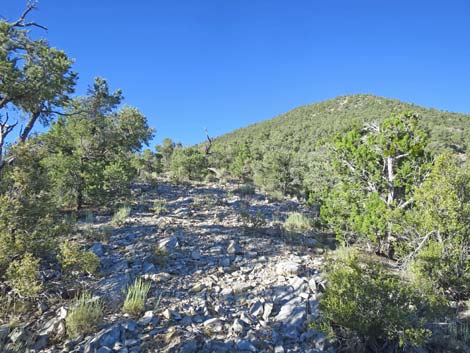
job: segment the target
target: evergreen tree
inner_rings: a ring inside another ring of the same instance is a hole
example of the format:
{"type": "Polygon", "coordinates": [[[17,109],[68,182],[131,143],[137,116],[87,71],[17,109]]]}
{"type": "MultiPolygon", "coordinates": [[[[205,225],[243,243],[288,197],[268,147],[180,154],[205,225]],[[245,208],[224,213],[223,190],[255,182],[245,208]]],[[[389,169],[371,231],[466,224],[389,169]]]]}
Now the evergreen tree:
{"type": "Polygon", "coordinates": [[[399,115],[394,115],[379,124],[367,124],[363,131],[354,130],[335,138],[333,148],[333,163],[339,180],[327,197],[321,212],[323,219],[335,227],[341,240],[345,240],[353,234],[367,239],[377,245],[380,251],[389,248],[393,239],[393,218],[400,218],[400,214],[413,202],[413,191],[425,179],[431,165],[429,155],[426,151],[427,133],[418,126],[419,118],[413,112],[399,115]],[[339,221],[339,213],[343,219],[339,221]]]}
{"type": "Polygon", "coordinates": [[[96,79],[94,86],[90,89],[88,97],[75,99],[72,104],[69,115],[62,117],[53,125],[48,133],[44,135],[43,140],[48,147],[50,154],[44,161],[54,182],[59,203],[63,206],[81,208],[85,203],[93,205],[102,203],[112,195],[121,195],[126,193],[130,182],[138,173],[132,162],[132,153],[139,151],[144,144],[152,137],[153,132],[148,126],[145,118],[137,109],[129,107],[117,108],[122,99],[121,91],[117,91],[111,94],[105,79],[96,79]]]}

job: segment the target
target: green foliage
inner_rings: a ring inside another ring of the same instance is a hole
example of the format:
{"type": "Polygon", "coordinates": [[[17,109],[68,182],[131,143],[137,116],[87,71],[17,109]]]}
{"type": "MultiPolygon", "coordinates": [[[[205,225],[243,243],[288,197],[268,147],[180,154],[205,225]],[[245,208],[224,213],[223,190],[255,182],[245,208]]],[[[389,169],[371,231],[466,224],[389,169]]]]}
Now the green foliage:
{"type": "MultiPolygon", "coordinates": [[[[17,23],[9,23],[0,18],[0,123],[8,125],[8,114],[16,114],[27,122],[20,134],[20,143],[25,142],[37,120],[45,126],[50,122],[54,114],[53,112],[59,108],[69,99],[69,95],[73,92],[77,74],[71,71],[73,60],[69,59],[64,52],[50,46],[45,39],[35,39],[30,30],[24,28],[25,19],[17,23]]],[[[0,130],[0,165],[2,164],[3,150],[7,135],[13,130],[13,124],[9,128],[0,130]]]]}
{"type": "Polygon", "coordinates": [[[248,209],[242,209],[239,214],[243,224],[243,228],[245,233],[255,233],[260,231],[267,223],[265,214],[258,210],[255,214],[250,213],[248,209]]]}
{"type": "Polygon", "coordinates": [[[91,294],[85,292],[78,297],[72,305],[72,307],[66,318],[66,326],[67,332],[70,338],[76,338],[83,334],[91,333],[95,331],[100,324],[103,318],[103,306],[100,300],[91,296],[91,294]]]}
{"type": "Polygon", "coordinates": [[[306,232],[312,229],[312,220],[303,214],[298,212],[293,212],[288,215],[288,216],[285,222],[284,223],[284,229],[285,229],[290,232],[306,232]]]}
{"type": "Polygon", "coordinates": [[[161,173],[163,169],[162,161],[160,157],[152,152],[150,149],[146,149],[140,154],[135,154],[132,163],[136,170],[138,179],[144,182],[150,182],[155,183],[157,175],[161,173]]]}
{"type": "MultiPolygon", "coordinates": [[[[292,153],[295,164],[299,165],[297,178],[301,184],[300,190],[315,203],[321,202],[326,189],[330,187],[335,176],[331,166],[328,145],[336,135],[346,133],[352,130],[360,131],[364,124],[376,121],[379,123],[394,114],[399,114],[405,111],[413,111],[423,118],[418,121],[418,129],[431,132],[427,149],[435,155],[447,150],[465,154],[470,144],[470,120],[468,115],[447,112],[424,108],[394,100],[370,95],[358,94],[339,97],[310,105],[302,106],[279,116],[226,134],[214,140],[211,156],[211,165],[220,169],[230,170],[239,146],[245,146],[251,156],[247,173],[250,177],[265,155],[275,150],[287,150],[292,153]]],[[[258,183],[263,181],[258,178],[258,183]]]]}
{"type": "Polygon", "coordinates": [[[376,353],[386,344],[390,347],[395,347],[395,351],[401,351],[406,347],[423,345],[432,333],[423,326],[426,322],[441,312],[443,300],[436,294],[424,292],[419,288],[405,281],[376,260],[359,255],[357,251],[348,251],[329,261],[326,266],[327,289],[320,301],[323,329],[329,333],[335,335],[344,346],[352,346],[350,350],[356,352],[362,350],[366,347],[376,353]]]}
{"type": "Polygon", "coordinates": [[[333,164],[338,177],[332,192],[328,194],[321,212],[322,219],[337,230],[340,240],[345,240],[345,234],[352,232],[360,238],[365,238],[378,246],[379,250],[383,250],[381,245],[390,246],[393,234],[393,219],[401,219],[401,214],[410,203],[415,189],[424,179],[430,169],[429,156],[425,150],[427,143],[427,135],[418,126],[419,119],[415,114],[407,113],[389,117],[379,125],[370,124],[361,132],[357,130],[335,137],[333,151],[333,164]]]}
{"type": "Polygon", "coordinates": [[[174,142],[169,138],[165,138],[163,141],[162,145],[156,145],[155,148],[156,149],[158,158],[162,161],[163,168],[168,170],[169,169],[173,153],[174,153],[175,149],[177,149],[177,144],[174,142]]]}
{"type": "Polygon", "coordinates": [[[256,193],[256,189],[254,185],[247,183],[242,185],[241,185],[236,189],[234,191],[235,193],[240,195],[243,196],[253,195],[256,193]]]}
{"type": "Polygon", "coordinates": [[[43,287],[41,282],[39,280],[39,259],[35,259],[30,253],[26,253],[20,260],[15,260],[11,262],[6,272],[6,283],[13,288],[15,292],[22,296],[31,297],[37,296],[41,291],[43,287]]]}
{"type": "Polygon", "coordinates": [[[470,225],[468,221],[470,217],[470,168],[460,165],[459,160],[454,156],[447,153],[437,158],[429,176],[426,180],[417,190],[415,194],[415,208],[408,214],[407,221],[408,232],[404,233],[400,249],[404,257],[408,254],[416,255],[411,265],[416,276],[423,278],[430,278],[435,282],[437,287],[445,290],[452,299],[467,299],[470,295],[470,225]]]}
{"type": "Polygon", "coordinates": [[[111,223],[118,225],[120,225],[124,223],[126,219],[130,216],[131,212],[131,208],[129,205],[125,205],[123,206],[122,206],[115,212],[111,221],[111,223]]]}
{"type": "Polygon", "coordinates": [[[98,270],[100,263],[99,257],[91,251],[81,250],[78,244],[70,241],[66,241],[61,244],[58,259],[63,271],[69,273],[73,271],[77,271],[84,272],[90,274],[94,274],[98,270]]]}
{"type": "Polygon", "coordinates": [[[202,180],[208,172],[207,167],[207,161],[206,157],[203,152],[196,148],[192,147],[188,147],[184,148],[180,148],[175,150],[172,157],[171,162],[170,168],[171,172],[173,178],[178,181],[189,180],[202,180]]]}
{"type": "Polygon", "coordinates": [[[93,205],[99,205],[109,200],[113,197],[129,194],[129,184],[137,175],[136,165],[132,162],[134,154],[153,136],[153,130],[148,127],[146,119],[138,110],[127,106],[117,110],[117,106],[121,103],[122,97],[120,90],[110,94],[107,82],[103,79],[97,78],[87,97],[79,98],[72,101],[68,110],[69,115],[61,117],[42,138],[50,153],[44,160],[44,164],[47,168],[51,178],[54,182],[54,192],[60,205],[80,209],[84,204],[93,205]]]}
{"type": "Polygon", "coordinates": [[[257,185],[269,192],[281,191],[282,195],[295,194],[299,191],[300,187],[299,167],[293,163],[293,153],[286,150],[274,150],[265,154],[263,160],[259,163],[255,169],[254,180],[257,185]]]}
{"type": "Polygon", "coordinates": [[[252,165],[251,167],[252,157],[249,145],[246,143],[239,145],[235,144],[230,152],[232,161],[229,166],[229,170],[231,174],[235,177],[239,179],[243,182],[247,182],[250,178],[252,174],[252,165]]]}
{"type": "Polygon", "coordinates": [[[67,225],[59,219],[57,210],[54,206],[50,192],[51,184],[45,170],[41,165],[41,160],[46,152],[44,148],[33,141],[11,148],[9,155],[15,155],[15,163],[4,169],[0,186],[0,271],[5,268],[14,257],[21,256],[27,252],[32,253],[35,257],[46,258],[54,246],[53,238],[69,231],[67,225]]]}
{"type": "Polygon", "coordinates": [[[166,201],[167,200],[162,199],[158,199],[153,202],[153,207],[150,209],[158,215],[160,215],[166,212],[167,212],[166,201]]]}
{"type": "Polygon", "coordinates": [[[150,282],[144,282],[139,278],[127,289],[127,293],[126,298],[123,305],[123,312],[136,316],[140,314],[144,311],[146,298],[151,286],[150,282]]]}

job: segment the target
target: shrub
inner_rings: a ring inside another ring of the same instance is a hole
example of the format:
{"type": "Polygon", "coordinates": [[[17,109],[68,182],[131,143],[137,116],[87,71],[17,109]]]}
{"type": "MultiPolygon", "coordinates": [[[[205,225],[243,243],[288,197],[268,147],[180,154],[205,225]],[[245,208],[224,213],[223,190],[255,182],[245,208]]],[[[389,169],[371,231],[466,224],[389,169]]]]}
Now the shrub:
{"type": "Polygon", "coordinates": [[[60,249],[58,259],[64,272],[78,271],[85,272],[89,274],[92,274],[96,272],[99,266],[100,262],[99,257],[91,251],[86,251],[80,249],[78,244],[73,242],[65,242],[60,245],[60,249]]]}
{"type": "Polygon", "coordinates": [[[419,282],[426,281],[430,279],[436,284],[438,288],[443,289],[450,298],[462,300],[468,299],[470,295],[470,256],[458,239],[447,239],[441,242],[432,240],[417,254],[415,261],[411,265],[411,269],[416,278],[419,282]]]}
{"type": "Polygon", "coordinates": [[[298,212],[294,212],[289,214],[289,215],[284,223],[284,227],[287,231],[292,232],[305,232],[311,229],[312,227],[312,223],[310,219],[306,216],[298,212]]]}
{"type": "Polygon", "coordinates": [[[256,191],[255,186],[252,184],[247,184],[249,183],[239,186],[235,191],[235,193],[240,194],[238,195],[245,196],[254,195],[256,191]]]}
{"type": "Polygon", "coordinates": [[[39,273],[38,269],[39,265],[39,259],[35,259],[30,253],[26,253],[20,260],[16,260],[10,263],[6,273],[7,283],[9,285],[20,295],[28,297],[34,297],[43,289],[42,284],[39,280],[39,273]]]}
{"type": "Polygon", "coordinates": [[[134,315],[138,315],[144,311],[145,305],[145,301],[150,288],[151,284],[143,281],[139,278],[128,288],[126,298],[123,305],[123,311],[129,314],[134,315]]]}
{"type": "Polygon", "coordinates": [[[68,335],[72,338],[78,337],[79,335],[93,332],[101,322],[103,315],[103,306],[101,300],[92,297],[91,294],[85,292],[77,298],[66,318],[66,327],[68,335]]]}
{"type": "Polygon", "coordinates": [[[165,206],[166,202],[164,199],[158,199],[154,201],[153,206],[151,210],[157,214],[158,215],[160,215],[166,212],[167,211],[166,204],[165,206]]]}
{"type": "Polygon", "coordinates": [[[255,214],[251,214],[248,210],[241,210],[239,214],[243,225],[244,232],[247,233],[259,232],[266,224],[266,216],[261,211],[257,211],[255,214]]]}
{"type": "Polygon", "coordinates": [[[207,167],[207,160],[205,155],[201,151],[196,148],[190,147],[186,148],[181,148],[174,151],[170,166],[170,169],[173,179],[180,182],[186,179],[193,180],[202,180],[208,172],[207,167]]]}
{"type": "Polygon", "coordinates": [[[126,219],[130,216],[131,211],[131,207],[127,205],[124,205],[117,210],[114,215],[111,222],[118,225],[123,224],[126,219]]]}
{"type": "Polygon", "coordinates": [[[378,353],[385,345],[397,348],[393,351],[400,351],[403,346],[420,346],[430,337],[430,331],[424,328],[424,324],[435,315],[439,313],[443,302],[438,294],[424,293],[389,270],[382,264],[369,258],[362,257],[355,251],[347,251],[342,255],[330,260],[325,267],[328,286],[320,302],[320,307],[323,321],[320,325],[324,330],[333,335],[345,346],[354,346],[353,351],[358,351],[367,348],[378,353]]]}
{"type": "Polygon", "coordinates": [[[0,272],[4,273],[11,261],[29,253],[38,258],[47,258],[54,246],[53,240],[56,236],[65,234],[68,230],[64,223],[60,221],[58,212],[52,201],[52,197],[50,193],[50,182],[40,162],[43,155],[47,153],[42,147],[32,141],[20,146],[13,147],[8,151],[15,159],[15,163],[4,167],[2,171],[0,186],[0,272]]]}
{"type": "Polygon", "coordinates": [[[168,251],[158,245],[154,247],[153,252],[151,259],[152,262],[156,265],[161,266],[165,265],[168,259],[168,255],[169,255],[168,251]]]}

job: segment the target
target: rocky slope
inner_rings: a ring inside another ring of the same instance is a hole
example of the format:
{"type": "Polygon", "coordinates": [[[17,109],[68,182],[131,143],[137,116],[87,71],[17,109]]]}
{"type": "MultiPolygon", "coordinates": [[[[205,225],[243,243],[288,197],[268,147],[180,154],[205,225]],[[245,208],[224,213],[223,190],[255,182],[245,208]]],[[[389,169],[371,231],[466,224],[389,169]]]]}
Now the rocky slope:
{"type": "MultiPolygon", "coordinates": [[[[0,329],[0,341],[7,345],[3,349],[31,346],[33,352],[185,352],[318,352],[329,350],[325,338],[319,332],[306,328],[317,312],[317,295],[323,284],[319,272],[323,259],[324,242],[313,234],[305,235],[285,233],[280,225],[288,213],[293,211],[306,212],[296,201],[271,202],[261,194],[239,195],[217,185],[193,186],[177,186],[161,182],[156,189],[142,191],[124,224],[114,229],[106,241],[88,243],[87,246],[99,256],[101,261],[100,274],[95,277],[82,277],[71,282],[63,289],[63,283],[51,274],[50,282],[57,281],[57,289],[64,298],[86,288],[106,303],[106,317],[98,332],[73,340],[67,339],[64,319],[70,306],[70,301],[62,300],[49,307],[39,305],[37,318],[26,324],[19,325],[12,331],[4,325],[0,329]],[[121,312],[125,288],[138,277],[152,282],[145,313],[140,317],[131,317],[121,312]],[[157,198],[163,205],[158,213],[150,208],[157,198]],[[155,247],[165,250],[155,253],[155,247]]],[[[108,217],[99,217],[92,226],[98,226],[110,221],[108,217]]]]}

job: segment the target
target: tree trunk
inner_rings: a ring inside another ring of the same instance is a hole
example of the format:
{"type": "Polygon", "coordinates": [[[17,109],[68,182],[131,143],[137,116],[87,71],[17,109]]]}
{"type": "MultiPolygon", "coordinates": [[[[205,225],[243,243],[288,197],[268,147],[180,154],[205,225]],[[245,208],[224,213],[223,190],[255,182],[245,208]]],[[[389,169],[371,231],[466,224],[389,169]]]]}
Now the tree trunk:
{"type": "Polygon", "coordinates": [[[29,135],[34,125],[40,114],[40,112],[36,112],[32,114],[28,122],[20,136],[19,141],[20,143],[24,143],[29,135]]]}
{"type": "Polygon", "coordinates": [[[387,203],[389,206],[393,203],[395,195],[395,189],[393,183],[395,176],[394,177],[393,164],[393,158],[389,156],[386,160],[387,162],[387,167],[388,175],[387,182],[388,180],[389,189],[387,199],[387,203]]]}

